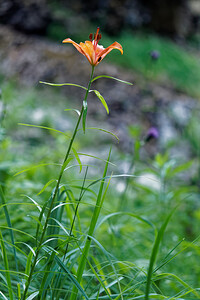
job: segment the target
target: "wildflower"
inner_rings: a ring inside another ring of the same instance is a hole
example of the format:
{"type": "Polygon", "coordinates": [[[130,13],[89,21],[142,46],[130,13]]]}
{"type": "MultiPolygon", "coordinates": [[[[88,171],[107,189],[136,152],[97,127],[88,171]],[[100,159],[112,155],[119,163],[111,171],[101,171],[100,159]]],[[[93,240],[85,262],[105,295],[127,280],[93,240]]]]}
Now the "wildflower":
{"type": "Polygon", "coordinates": [[[85,43],[80,42],[82,43],[79,44],[75,42],[69,38],[63,40],[63,43],[72,43],[75,48],[82,54],[86,57],[92,66],[97,66],[108,53],[114,49],[115,49],[119,50],[123,55],[123,50],[121,45],[117,42],[115,42],[108,47],[106,48],[98,44],[101,38],[101,34],[99,34],[99,28],[98,26],[96,34],[94,34],[94,40],[93,38],[93,34],[90,34],[89,37],[90,41],[85,41],[85,43]]]}
{"type": "Polygon", "coordinates": [[[157,129],[158,128],[152,127],[151,126],[147,132],[145,139],[146,142],[148,142],[153,139],[157,139],[159,137],[159,133],[157,129]]]}
{"type": "Polygon", "coordinates": [[[160,52],[156,50],[154,50],[150,52],[150,55],[153,61],[154,60],[155,61],[159,59],[160,55],[160,52]]]}

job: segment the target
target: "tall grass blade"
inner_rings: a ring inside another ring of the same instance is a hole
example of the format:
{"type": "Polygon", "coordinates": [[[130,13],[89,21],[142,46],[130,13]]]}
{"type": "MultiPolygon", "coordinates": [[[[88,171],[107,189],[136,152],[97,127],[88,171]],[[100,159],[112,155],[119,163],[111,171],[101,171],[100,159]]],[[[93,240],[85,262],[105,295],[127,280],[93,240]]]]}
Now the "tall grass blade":
{"type": "MultiPolygon", "coordinates": [[[[112,300],[111,295],[110,297],[111,292],[109,288],[107,290],[106,285],[108,285],[108,284],[105,277],[103,272],[99,266],[100,265],[96,258],[93,255],[92,257],[93,261],[95,262],[95,266],[98,271],[100,275],[100,277],[98,274],[95,269],[92,265],[88,259],[87,262],[89,265],[92,271],[95,275],[95,276],[101,285],[103,290],[104,290],[108,297],[108,298],[112,300]]],[[[98,297],[100,293],[100,288],[97,293],[98,297]]],[[[102,290],[101,291],[102,293],[102,290]]]]}
{"type": "Polygon", "coordinates": [[[12,284],[11,283],[10,273],[8,260],[7,253],[4,242],[3,237],[0,229],[0,241],[2,252],[3,260],[6,273],[7,288],[8,288],[9,295],[9,299],[12,300],[13,300],[12,284]]]}
{"type": "MultiPolygon", "coordinates": [[[[61,221],[62,217],[63,210],[64,208],[63,206],[59,206],[56,210],[54,208],[61,203],[62,203],[63,196],[62,192],[61,195],[59,190],[58,189],[57,196],[57,201],[54,201],[53,208],[52,206],[51,213],[49,219],[47,230],[47,232],[46,234],[48,237],[57,236],[59,235],[60,228],[56,223],[54,220],[57,219],[55,220],[61,221]]],[[[57,245],[57,240],[55,240],[50,243],[51,247],[55,248],[57,245]]]]}
{"type": "Polygon", "coordinates": [[[116,284],[117,282],[119,287],[120,293],[120,298],[123,300],[123,295],[121,289],[120,282],[121,278],[119,281],[118,275],[112,260],[111,258],[113,258],[111,254],[107,251],[106,250],[93,236],[89,236],[90,239],[93,240],[96,245],[100,248],[107,259],[109,263],[109,264],[112,268],[116,278],[115,281],[116,284]]]}
{"type": "Polygon", "coordinates": [[[28,255],[26,263],[25,274],[24,278],[26,281],[30,272],[32,259],[33,255],[33,253],[31,250],[28,255]]]}
{"type": "Polygon", "coordinates": [[[28,297],[27,298],[26,300],[31,300],[35,298],[39,293],[39,291],[37,291],[33,293],[28,297]]]}
{"type": "Polygon", "coordinates": [[[162,239],[166,228],[168,224],[170,219],[177,207],[175,207],[170,213],[167,217],[157,234],[152,251],[150,259],[148,271],[147,275],[147,279],[145,295],[145,300],[149,300],[149,296],[151,281],[153,270],[154,263],[155,263],[159,248],[160,243],[162,239]]]}
{"type": "Polygon", "coordinates": [[[5,300],[9,300],[0,290],[0,295],[2,296],[2,300],[5,299],[5,300]]]}
{"type": "Polygon", "coordinates": [[[0,186],[0,203],[2,203],[4,212],[6,219],[7,224],[9,228],[9,230],[12,246],[13,244],[13,251],[15,262],[16,267],[16,271],[18,271],[18,263],[16,250],[15,245],[14,236],[13,232],[12,225],[9,213],[7,207],[6,202],[3,191],[1,185],[0,186]]]}
{"type": "Polygon", "coordinates": [[[170,273],[162,273],[160,274],[156,276],[155,275],[155,280],[158,280],[167,278],[171,277],[177,281],[186,288],[189,292],[193,294],[199,299],[200,299],[200,294],[193,288],[185,282],[180,278],[174,274],[170,273]]]}
{"type": "MultiPolygon", "coordinates": [[[[96,226],[96,223],[98,219],[100,211],[100,208],[102,204],[102,196],[105,182],[106,181],[102,180],[100,185],[98,194],[95,207],[90,224],[90,225],[87,238],[85,244],[80,260],[78,269],[77,274],[77,280],[79,283],[81,282],[86,263],[86,261],[90,247],[91,243],[91,235],[92,237],[96,226]]],[[[76,286],[74,286],[71,294],[70,300],[74,300],[78,297],[77,296],[78,291],[76,286]]],[[[105,178],[107,173],[108,165],[108,163],[110,159],[111,149],[110,149],[107,161],[104,169],[103,178],[105,178]]]]}
{"type": "MultiPolygon", "coordinates": [[[[63,263],[58,256],[55,256],[55,260],[56,262],[60,267],[68,276],[69,278],[76,287],[80,292],[85,299],[88,300],[89,300],[89,299],[85,292],[79,283],[76,279],[72,274],[66,267],[63,263]]],[[[49,253],[49,252],[48,248],[44,247],[43,249],[48,253],[49,253]]]]}
{"type": "MultiPolygon", "coordinates": [[[[74,214],[71,225],[70,230],[68,236],[69,234],[69,241],[67,243],[63,258],[63,263],[65,260],[69,245],[69,243],[71,239],[74,228],[74,226],[76,219],[78,216],[78,211],[81,200],[83,196],[84,187],[87,176],[88,168],[87,166],[85,173],[83,181],[81,188],[80,194],[75,208],[74,214]]],[[[55,286],[54,284],[55,289],[53,290],[57,290],[57,289],[61,280],[61,275],[59,271],[57,277],[55,280],[55,286]]],[[[53,297],[55,294],[55,292],[53,292],[53,297]]]]}
{"type": "Polygon", "coordinates": [[[125,215],[138,219],[140,221],[145,223],[150,226],[156,231],[156,229],[153,223],[152,223],[148,220],[136,214],[131,213],[127,212],[115,212],[117,213],[112,213],[104,217],[97,223],[97,227],[101,226],[102,224],[103,223],[109,219],[116,216],[125,215]]]}
{"type": "MultiPolygon", "coordinates": [[[[40,228],[41,226],[40,225],[42,221],[42,218],[46,219],[45,214],[44,214],[49,202],[49,198],[44,204],[40,212],[40,213],[37,226],[36,231],[36,246],[38,243],[40,228]]],[[[50,200],[52,197],[51,195],[50,200]]]]}

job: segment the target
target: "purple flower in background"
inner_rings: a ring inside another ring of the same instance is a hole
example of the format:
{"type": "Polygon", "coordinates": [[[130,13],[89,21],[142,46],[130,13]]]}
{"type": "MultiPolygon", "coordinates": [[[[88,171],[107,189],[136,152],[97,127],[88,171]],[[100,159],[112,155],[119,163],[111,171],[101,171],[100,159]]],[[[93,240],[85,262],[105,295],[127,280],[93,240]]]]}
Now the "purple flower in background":
{"type": "Polygon", "coordinates": [[[154,59],[155,61],[159,59],[160,55],[160,52],[158,50],[154,50],[150,52],[150,55],[153,61],[154,59]]]}
{"type": "Polygon", "coordinates": [[[145,139],[146,142],[148,142],[153,139],[157,139],[159,137],[159,133],[157,128],[153,127],[151,127],[147,132],[145,139]]]}

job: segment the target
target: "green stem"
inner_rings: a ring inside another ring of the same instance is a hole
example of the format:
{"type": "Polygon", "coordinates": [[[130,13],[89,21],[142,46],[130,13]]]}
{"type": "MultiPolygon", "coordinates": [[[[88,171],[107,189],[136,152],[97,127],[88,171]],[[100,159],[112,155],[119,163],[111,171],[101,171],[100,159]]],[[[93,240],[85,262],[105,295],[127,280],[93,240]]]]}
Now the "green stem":
{"type": "MultiPolygon", "coordinates": [[[[26,299],[26,295],[28,291],[31,281],[33,274],[37,261],[40,251],[41,247],[43,243],[47,228],[52,209],[59,189],[60,184],[66,165],[67,160],[71,151],[73,143],[75,139],[78,129],[81,120],[84,112],[84,105],[82,105],[82,108],[76,125],[72,136],[69,145],[64,159],[62,165],[58,179],[50,204],[50,206],[48,212],[43,229],[41,236],[40,241],[35,252],[35,256],[33,261],[29,275],[29,277],[26,283],[25,289],[21,300],[25,300],[26,299]]],[[[94,71],[94,66],[92,66],[92,70],[91,75],[86,92],[84,100],[84,102],[86,102],[91,85],[93,77],[94,71]]]]}

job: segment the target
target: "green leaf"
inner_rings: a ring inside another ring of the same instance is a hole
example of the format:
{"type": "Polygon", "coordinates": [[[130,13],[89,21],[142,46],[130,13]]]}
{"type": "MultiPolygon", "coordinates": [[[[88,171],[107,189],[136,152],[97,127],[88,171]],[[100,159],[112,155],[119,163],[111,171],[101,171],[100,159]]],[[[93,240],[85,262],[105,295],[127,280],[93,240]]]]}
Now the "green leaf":
{"type": "Polygon", "coordinates": [[[162,279],[165,278],[163,279],[167,278],[169,281],[169,277],[172,277],[173,279],[174,282],[174,278],[176,280],[187,289],[188,289],[189,293],[193,293],[199,300],[200,296],[199,293],[189,285],[177,276],[175,274],[169,273],[162,273],[160,274],[154,277],[156,278],[153,279],[158,280],[162,279]]]}
{"type": "Polygon", "coordinates": [[[25,300],[31,300],[35,298],[39,293],[39,291],[37,291],[33,293],[25,300]]]}
{"type": "Polygon", "coordinates": [[[44,126],[37,125],[31,124],[18,123],[18,125],[30,127],[39,128],[48,130],[53,131],[57,133],[60,133],[64,135],[68,138],[70,138],[70,136],[61,131],[57,130],[56,129],[44,126]]]}
{"type": "Polygon", "coordinates": [[[53,179],[49,181],[48,181],[40,191],[37,195],[37,196],[41,194],[49,185],[55,181],[57,180],[53,179]]]}
{"type": "MultiPolygon", "coordinates": [[[[105,182],[106,181],[102,180],[99,189],[98,195],[97,197],[95,206],[92,217],[89,227],[88,234],[80,260],[77,272],[77,280],[80,285],[82,278],[86,263],[89,251],[91,244],[91,238],[93,235],[96,225],[101,209],[105,195],[103,192],[105,182]]],[[[70,300],[76,300],[77,298],[78,290],[76,286],[74,284],[70,298],[70,300]]],[[[105,178],[107,173],[108,165],[108,161],[109,163],[111,153],[111,149],[110,149],[106,164],[104,169],[103,178],[105,178]]]]}
{"type": "Polygon", "coordinates": [[[42,211],[40,210],[42,210],[40,206],[34,199],[27,195],[23,195],[33,202],[40,212],[42,211]]]}
{"type": "Polygon", "coordinates": [[[73,157],[69,157],[63,164],[62,166],[63,172],[71,160],[73,160],[73,157]]]}
{"type": "MultiPolygon", "coordinates": [[[[82,295],[86,300],[90,300],[89,299],[85,292],[79,283],[74,276],[66,267],[57,255],[56,257],[55,255],[54,259],[56,262],[60,267],[68,276],[70,281],[73,282],[77,289],[82,295]]],[[[46,252],[50,253],[50,252],[47,247],[43,247],[43,248],[46,252]]]]}
{"type": "Polygon", "coordinates": [[[76,109],[65,109],[65,111],[75,111],[78,115],[79,117],[80,115],[80,111],[76,109]]]}
{"type": "MultiPolygon", "coordinates": [[[[105,292],[110,300],[112,300],[112,299],[109,292],[110,292],[108,288],[108,291],[104,283],[104,281],[107,285],[107,282],[104,275],[103,273],[102,275],[101,268],[100,269],[97,263],[95,265],[95,266],[99,273],[100,273],[100,277],[98,274],[95,269],[89,261],[88,259],[87,262],[89,265],[96,278],[102,287],[101,292],[104,291],[105,291],[105,292]]],[[[99,288],[98,292],[93,295],[93,297],[97,296],[96,300],[97,299],[98,299],[100,291],[100,290],[99,288]]],[[[95,259],[93,256],[92,258],[96,263],[95,259]]]]}
{"type": "MultiPolygon", "coordinates": [[[[105,160],[101,158],[88,154],[78,152],[78,155],[86,156],[92,158],[102,161],[107,162],[107,160],[105,160]]],[[[115,167],[117,166],[113,163],[109,162],[108,162],[110,166],[111,165],[115,167]]]]}
{"type": "Polygon", "coordinates": [[[82,121],[83,131],[85,134],[86,123],[87,109],[87,103],[84,99],[83,104],[83,116],[82,121]]]}
{"type": "Polygon", "coordinates": [[[2,253],[3,260],[6,273],[7,288],[8,288],[9,295],[9,299],[12,300],[13,300],[12,284],[11,283],[10,273],[8,259],[7,253],[4,242],[2,234],[0,229],[0,242],[2,253]]]}
{"type": "Polygon", "coordinates": [[[183,172],[187,170],[193,165],[194,161],[192,160],[190,161],[189,161],[178,166],[173,169],[170,173],[170,177],[172,177],[178,173],[183,172]]]}
{"type": "Polygon", "coordinates": [[[109,134],[116,138],[118,142],[119,140],[119,139],[116,135],[109,131],[101,128],[93,127],[89,127],[85,128],[88,129],[95,130],[95,129],[109,134]]]}
{"type": "Polygon", "coordinates": [[[101,226],[104,222],[113,217],[122,215],[123,216],[128,216],[138,219],[140,221],[145,223],[150,226],[154,229],[155,232],[156,230],[154,224],[152,223],[148,220],[136,214],[128,212],[115,212],[117,213],[112,213],[108,215],[107,215],[100,220],[97,225],[97,227],[101,226]]]}
{"type": "Polygon", "coordinates": [[[119,79],[111,76],[105,75],[101,75],[96,77],[91,81],[93,82],[98,79],[103,78],[107,78],[115,80],[125,84],[132,85],[134,85],[132,83],[119,79]]]}
{"type": "Polygon", "coordinates": [[[8,300],[8,299],[0,290],[0,294],[3,298],[1,299],[4,300],[2,299],[8,300]]]}
{"type": "Polygon", "coordinates": [[[26,263],[25,274],[24,278],[27,282],[29,274],[31,269],[31,265],[32,261],[33,253],[31,250],[28,255],[26,263]]]}
{"type": "Polygon", "coordinates": [[[13,175],[16,176],[23,173],[39,167],[48,166],[52,165],[59,166],[62,164],[52,163],[46,163],[37,165],[31,167],[18,172],[15,174],[13,175]]]}
{"type": "Polygon", "coordinates": [[[107,104],[105,100],[101,94],[100,95],[99,91],[95,90],[90,90],[90,92],[94,92],[99,99],[102,103],[107,112],[108,115],[109,113],[109,109],[107,104]]]}
{"type": "Polygon", "coordinates": [[[11,241],[13,247],[13,251],[15,260],[16,269],[18,272],[18,270],[17,253],[16,253],[14,237],[12,226],[12,225],[8,209],[6,204],[6,200],[4,196],[3,190],[1,186],[0,184],[0,203],[4,204],[3,205],[3,208],[6,219],[7,224],[10,229],[9,230],[11,241]]]}
{"type": "Polygon", "coordinates": [[[75,148],[72,148],[72,150],[77,161],[80,167],[80,172],[79,170],[80,174],[82,170],[82,164],[78,154],[75,148]]]}
{"type": "Polygon", "coordinates": [[[57,84],[51,83],[40,81],[38,82],[46,85],[47,85],[59,87],[62,86],[73,86],[81,88],[85,90],[87,90],[87,88],[77,84],[69,83],[57,84]]]}
{"type": "Polygon", "coordinates": [[[168,224],[170,219],[177,207],[177,205],[170,213],[164,221],[156,236],[154,244],[152,250],[149,265],[147,276],[146,288],[145,295],[145,300],[149,300],[149,296],[151,281],[152,276],[153,272],[153,267],[156,260],[157,254],[158,254],[159,246],[163,237],[165,230],[168,224]]]}
{"type": "Polygon", "coordinates": [[[111,266],[114,274],[116,278],[113,282],[106,286],[106,288],[108,288],[113,285],[113,284],[118,283],[119,291],[119,295],[120,299],[123,299],[122,294],[120,282],[123,278],[121,275],[119,278],[119,275],[115,267],[115,263],[114,265],[112,258],[113,259],[112,253],[111,255],[105,248],[104,248],[100,242],[96,240],[93,236],[87,236],[98,246],[99,250],[100,248],[103,254],[104,254],[108,261],[110,266],[111,266]]]}

